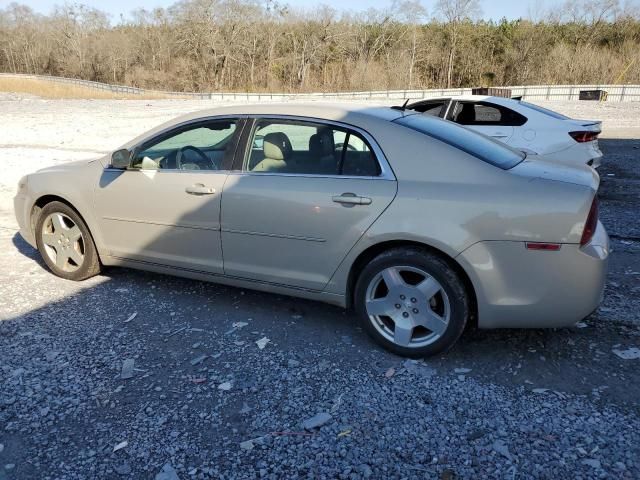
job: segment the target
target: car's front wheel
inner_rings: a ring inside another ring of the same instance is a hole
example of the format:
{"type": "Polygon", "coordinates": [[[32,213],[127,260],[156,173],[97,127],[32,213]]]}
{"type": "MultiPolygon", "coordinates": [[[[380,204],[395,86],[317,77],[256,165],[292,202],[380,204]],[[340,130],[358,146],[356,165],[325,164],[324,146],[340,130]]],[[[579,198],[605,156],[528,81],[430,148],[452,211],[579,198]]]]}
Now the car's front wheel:
{"type": "Polygon", "coordinates": [[[362,271],[356,285],[354,302],[365,329],[371,337],[388,350],[404,356],[417,357],[433,355],[448,349],[457,341],[464,329],[470,313],[469,298],[464,285],[457,272],[443,258],[428,251],[416,248],[399,248],[389,250],[374,258],[362,271]]]}
{"type": "Polygon", "coordinates": [[[63,203],[55,201],[45,205],[39,213],[35,232],[37,247],[44,261],[52,272],[60,277],[71,280],[83,280],[100,273],[100,264],[96,248],[88,228],[80,216],[70,207],[63,203]]]}

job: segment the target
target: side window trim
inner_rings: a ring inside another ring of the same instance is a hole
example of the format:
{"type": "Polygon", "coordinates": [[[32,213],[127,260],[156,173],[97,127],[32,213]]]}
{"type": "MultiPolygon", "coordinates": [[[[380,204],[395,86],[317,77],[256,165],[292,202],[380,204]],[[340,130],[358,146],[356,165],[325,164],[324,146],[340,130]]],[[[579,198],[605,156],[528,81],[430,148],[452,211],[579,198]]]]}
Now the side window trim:
{"type": "Polygon", "coordinates": [[[233,168],[229,173],[233,174],[271,176],[269,175],[328,178],[376,179],[385,180],[397,180],[383,151],[371,134],[357,126],[336,121],[316,118],[291,115],[260,115],[255,115],[249,115],[241,136],[241,140],[238,144],[233,164],[233,168]],[[348,132],[352,131],[361,136],[369,148],[380,169],[381,173],[377,176],[334,175],[303,173],[281,173],[273,172],[255,173],[245,169],[245,161],[251,153],[251,141],[257,124],[260,120],[277,121],[306,122],[333,126],[348,132]]]}
{"type": "Polygon", "coordinates": [[[344,133],[346,133],[342,148],[340,159],[338,165],[338,173],[341,177],[343,174],[344,162],[351,134],[349,130],[348,130],[344,133]]]}
{"type": "MultiPolygon", "coordinates": [[[[156,134],[152,137],[146,139],[135,145],[130,150],[133,158],[141,151],[150,146],[160,142],[186,131],[218,121],[236,121],[236,128],[232,141],[233,154],[225,155],[224,162],[219,170],[203,170],[199,173],[227,173],[232,169],[235,156],[239,146],[239,141],[244,130],[244,126],[248,120],[247,115],[225,115],[219,116],[205,117],[191,120],[172,126],[156,134]]],[[[172,173],[179,172],[188,172],[193,173],[193,171],[176,169],[159,169],[158,172],[172,173]]]]}
{"type": "Polygon", "coordinates": [[[445,102],[445,107],[441,113],[440,117],[444,119],[447,119],[447,117],[451,108],[451,106],[455,103],[452,98],[448,98],[445,102]]]}
{"type": "Polygon", "coordinates": [[[460,102],[452,99],[448,107],[445,117],[444,116],[445,119],[454,122],[453,117],[457,109],[457,107],[460,102]]]}
{"type": "Polygon", "coordinates": [[[250,153],[249,144],[253,136],[254,129],[257,122],[256,117],[250,117],[245,119],[242,132],[239,136],[232,164],[230,168],[230,172],[242,172],[244,161],[248,154],[250,153]]]}

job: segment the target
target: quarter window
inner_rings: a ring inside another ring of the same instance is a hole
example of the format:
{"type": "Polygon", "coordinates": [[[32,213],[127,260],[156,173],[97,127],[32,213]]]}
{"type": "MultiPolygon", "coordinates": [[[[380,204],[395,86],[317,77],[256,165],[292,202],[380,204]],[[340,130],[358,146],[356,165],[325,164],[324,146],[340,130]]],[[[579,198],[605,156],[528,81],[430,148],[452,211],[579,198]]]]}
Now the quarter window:
{"type": "Polygon", "coordinates": [[[422,113],[434,116],[443,116],[448,100],[440,100],[438,101],[432,101],[418,104],[418,105],[408,107],[412,110],[422,113]]]}
{"type": "Polygon", "coordinates": [[[132,167],[137,168],[155,170],[222,170],[226,164],[232,160],[236,142],[237,120],[216,120],[183,127],[163,135],[143,145],[141,150],[135,152],[132,167]]]}
{"type": "Polygon", "coordinates": [[[245,163],[245,170],[257,173],[271,173],[319,175],[379,176],[380,167],[367,141],[359,134],[349,129],[313,122],[272,120],[257,121],[250,144],[251,148],[245,163]]]}
{"type": "Polygon", "coordinates": [[[456,103],[455,107],[448,116],[450,120],[463,125],[489,126],[493,125],[508,126],[520,126],[527,122],[527,118],[520,114],[510,109],[503,106],[484,102],[467,102],[461,101],[456,103]]]}

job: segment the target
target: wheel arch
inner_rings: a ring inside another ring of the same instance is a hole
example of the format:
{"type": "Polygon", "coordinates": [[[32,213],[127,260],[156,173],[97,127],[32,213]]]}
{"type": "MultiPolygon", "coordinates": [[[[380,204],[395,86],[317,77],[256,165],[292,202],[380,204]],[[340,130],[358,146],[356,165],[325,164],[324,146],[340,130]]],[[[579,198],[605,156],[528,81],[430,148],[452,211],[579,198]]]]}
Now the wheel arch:
{"type": "Polygon", "coordinates": [[[38,197],[31,208],[29,222],[30,220],[30,228],[35,236],[35,228],[39,213],[47,204],[57,201],[66,205],[74,211],[82,219],[93,238],[93,233],[88,223],[82,213],[67,199],[58,195],[52,194],[46,194],[38,197]]]}
{"type": "Polygon", "coordinates": [[[429,252],[436,255],[441,258],[451,266],[459,275],[470,298],[471,316],[470,323],[474,326],[477,322],[477,297],[475,288],[470,277],[460,263],[448,254],[437,248],[425,243],[407,240],[388,240],[370,246],[359,254],[352,264],[347,278],[346,301],[347,308],[353,308],[353,300],[356,284],[361,272],[367,264],[377,256],[384,252],[393,248],[418,248],[429,252]]]}

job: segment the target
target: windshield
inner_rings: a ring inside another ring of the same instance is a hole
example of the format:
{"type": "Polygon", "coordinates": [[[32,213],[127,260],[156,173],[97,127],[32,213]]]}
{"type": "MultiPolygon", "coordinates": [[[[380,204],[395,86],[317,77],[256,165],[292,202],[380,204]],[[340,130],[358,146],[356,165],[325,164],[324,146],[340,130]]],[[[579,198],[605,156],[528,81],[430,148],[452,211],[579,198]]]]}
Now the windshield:
{"type": "Polygon", "coordinates": [[[512,168],[526,158],[525,154],[489,137],[452,122],[429,116],[415,114],[397,118],[394,122],[439,140],[463,151],[485,162],[505,170],[512,168]]]}
{"type": "Polygon", "coordinates": [[[570,119],[571,118],[556,112],[542,107],[537,105],[522,101],[519,103],[524,106],[532,109],[538,112],[557,119],[564,120],[570,119]]]}

